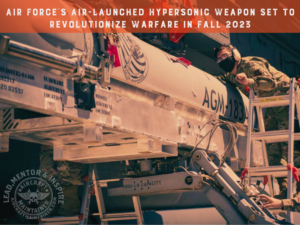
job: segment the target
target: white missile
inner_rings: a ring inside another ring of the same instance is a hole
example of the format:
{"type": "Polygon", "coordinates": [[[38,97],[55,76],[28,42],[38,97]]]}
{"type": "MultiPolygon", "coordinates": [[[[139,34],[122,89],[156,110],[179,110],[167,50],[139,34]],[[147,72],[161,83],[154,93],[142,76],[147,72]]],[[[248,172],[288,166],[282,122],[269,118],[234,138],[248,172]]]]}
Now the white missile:
{"type": "MultiPolygon", "coordinates": [[[[111,76],[112,78],[147,91],[164,95],[173,98],[175,106],[185,105],[197,109],[212,113],[216,113],[236,122],[247,124],[247,114],[248,98],[237,89],[220,81],[213,76],[193,66],[187,66],[179,62],[172,60],[174,57],[142,41],[131,34],[119,34],[121,45],[118,49],[118,52],[121,63],[121,67],[114,68],[111,76]]],[[[126,91],[126,86],[122,88],[126,91]]],[[[121,85],[117,86],[122,89],[121,85]]]]}

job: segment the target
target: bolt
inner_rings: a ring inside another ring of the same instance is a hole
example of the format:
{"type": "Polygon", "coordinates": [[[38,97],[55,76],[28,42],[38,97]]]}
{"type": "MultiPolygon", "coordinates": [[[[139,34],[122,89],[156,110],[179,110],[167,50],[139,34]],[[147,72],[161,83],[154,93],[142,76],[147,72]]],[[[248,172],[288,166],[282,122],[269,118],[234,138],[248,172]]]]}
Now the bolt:
{"type": "Polygon", "coordinates": [[[185,183],[188,185],[191,185],[193,182],[193,178],[191,176],[187,176],[185,179],[185,183]]]}
{"type": "Polygon", "coordinates": [[[197,159],[195,160],[199,160],[201,158],[200,154],[197,154],[195,158],[197,159]]]}
{"type": "Polygon", "coordinates": [[[249,218],[250,221],[255,221],[256,218],[254,214],[251,214],[249,218]]]}

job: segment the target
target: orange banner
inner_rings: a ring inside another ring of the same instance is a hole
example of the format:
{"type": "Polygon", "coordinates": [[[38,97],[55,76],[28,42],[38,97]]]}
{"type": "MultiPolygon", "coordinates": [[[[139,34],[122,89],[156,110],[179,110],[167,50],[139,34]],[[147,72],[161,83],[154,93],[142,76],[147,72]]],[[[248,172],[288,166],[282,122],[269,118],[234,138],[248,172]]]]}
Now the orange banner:
{"type": "Polygon", "coordinates": [[[113,32],[150,33],[239,33],[300,33],[300,1],[296,0],[253,0],[249,1],[241,0],[47,0],[13,0],[5,1],[1,1],[0,14],[1,19],[0,30],[1,33],[54,33],[113,32]]]}

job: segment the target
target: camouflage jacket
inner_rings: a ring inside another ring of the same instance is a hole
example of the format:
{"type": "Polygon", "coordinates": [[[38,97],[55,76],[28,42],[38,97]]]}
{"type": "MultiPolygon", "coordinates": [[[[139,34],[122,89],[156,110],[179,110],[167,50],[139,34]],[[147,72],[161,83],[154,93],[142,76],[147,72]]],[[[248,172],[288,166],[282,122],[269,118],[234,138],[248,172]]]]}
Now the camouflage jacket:
{"type": "Polygon", "coordinates": [[[281,209],[291,211],[300,212],[300,197],[295,197],[291,199],[286,199],[282,200],[283,204],[283,208],[281,209]]]}
{"type": "Polygon", "coordinates": [[[42,146],[40,154],[40,169],[44,175],[44,173],[46,173],[50,176],[51,176],[55,177],[58,181],[60,185],[64,186],[73,185],[81,185],[83,182],[83,164],[79,163],[72,162],[66,161],[54,161],[53,158],[53,146],[43,145],[42,146]]]}
{"type": "MultiPolygon", "coordinates": [[[[241,73],[245,73],[248,78],[249,86],[258,90],[261,97],[270,96],[276,95],[280,89],[287,89],[290,81],[289,77],[283,73],[277,70],[269,64],[267,60],[260,57],[256,57],[250,56],[248,57],[243,57],[239,63],[237,70],[237,74],[241,73]]],[[[248,97],[248,92],[246,92],[246,86],[241,84],[235,80],[235,75],[231,73],[226,73],[216,77],[217,78],[233,85],[237,87],[248,97]]]]}

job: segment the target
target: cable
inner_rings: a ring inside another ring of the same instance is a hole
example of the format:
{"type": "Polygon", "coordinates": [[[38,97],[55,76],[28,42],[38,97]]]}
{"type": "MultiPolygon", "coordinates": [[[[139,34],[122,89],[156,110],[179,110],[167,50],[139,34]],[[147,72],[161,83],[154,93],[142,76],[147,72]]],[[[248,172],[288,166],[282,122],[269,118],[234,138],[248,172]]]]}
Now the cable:
{"type": "Polygon", "coordinates": [[[173,164],[173,163],[189,157],[191,157],[194,152],[199,144],[202,142],[211,131],[212,129],[210,131],[209,130],[207,134],[206,132],[206,134],[194,147],[190,153],[185,156],[182,157],[178,159],[174,160],[171,162],[165,163],[168,164],[173,164]]]}
{"type": "Polygon", "coordinates": [[[203,177],[208,175],[200,174],[194,174],[192,173],[182,166],[179,166],[175,168],[182,168],[188,175],[198,177],[203,177]]]}
{"type": "Polygon", "coordinates": [[[231,124],[227,123],[228,126],[229,124],[230,130],[230,140],[228,146],[227,145],[225,152],[224,150],[224,155],[222,160],[221,161],[220,165],[221,167],[224,163],[226,159],[236,144],[238,139],[237,128],[231,124]],[[229,145],[230,143],[230,147],[228,151],[227,148],[229,145]],[[227,150],[227,154],[226,152],[227,150]]]}
{"type": "MultiPolygon", "coordinates": [[[[209,121],[204,124],[204,126],[200,129],[200,133],[202,131],[207,124],[213,121],[214,120],[209,120],[209,121]]],[[[196,136],[195,143],[196,146],[198,136],[196,136]]],[[[212,117],[212,116],[211,115],[211,117],[212,117]]],[[[210,117],[210,119],[211,119],[211,118],[210,117]]]]}
{"type": "Polygon", "coordinates": [[[236,144],[238,140],[237,130],[236,127],[233,126],[235,134],[235,138],[234,136],[232,144],[230,148],[231,149],[229,149],[227,154],[224,154],[224,159],[222,163],[221,162],[221,166],[222,166],[228,156],[236,144]]]}
{"type": "MultiPolygon", "coordinates": [[[[194,147],[190,153],[191,154],[187,154],[191,156],[194,152],[200,143],[205,139],[207,135],[211,133],[214,129],[215,125],[214,125],[212,129],[208,131],[205,135],[194,147]]],[[[207,124],[212,122],[216,120],[210,120],[199,130],[201,131],[207,124]]],[[[210,143],[210,142],[209,140],[208,147],[210,143]]],[[[196,139],[197,141],[197,136],[196,139]]]]}
{"type": "MultiPolygon", "coordinates": [[[[233,132],[232,133],[233,128],[231,127],[234,127],[236,131],[236,128],[232,125],[227,122],[219,120],[209,120],[202,128],[200,131],[209,123],[216,121],[216,122],[213,127],[213,128],[208,131],[197,144],[196,143],[193,149],[192,149],[190,153],[185,156],[184,156],[179,159],[177,159],[171,162],[165,163],[167,164],[171,164],[178,161],[192,156],[192,155],[196,150],[196,149],[201,142],[210,134],[210,138],[208,144],[206,148],[206,152],[207,152],[213,135],[217,128],[223,125],[227,125],[228,129],[229,128],[231,135],[233,132]]],[[[231,142],[229,142],[226,148],[225,149],[224,154],[225,154],[227,149],[229,146],[231,142]]],[[[233,144],[235,144],[237,142],[235,141],[233,144]]],[[[235,145],[231,146],[233,147],[235,145]]],[[[232,149],[231,147],[230,150],[232,149]]],[[[228,155],[230,152],[227,154],[228,155]]],[[[196,139],[197,141],[197,138],[196,139]]]]}
{"type": "Polygon", "coordinates": [[[210,133],[209,141],[207,146],[206,151],[207,152],[209,148],[211,140],[215,131],[218,129],[216,128],[223,126],[221,125],[225,125],[228,127],[230,134],[230,136],[229,141],[224,151],[224,155],[222,160],[221,161],[220,165],[222,166],[225,161],[225,160],[230,153],[231,151],[234,147],[236,143],[238,138],[237,131],[236,127],[229,123],[225,121],[218,120],[217,122],[212,129],[210,133]]]}
{"type": "Polygon", "coordinates": [[[224,155],[223,158],[220,163],[221,167],[224,164],[225,160],[235,145],[237,141],[238,137],[237,132],[237,128],[228,122],[220,120],[209,120],[208,122],[204,124],[204,125],[200,130],[200,131],[208,124],[212,122],[216,122],[215,123],[211,129],[204,135],[198,143],[196,143],[197,141],[197,136],[196,138],[195,145],[193,149],[186,155],[178,159],[176,159],[170,162],[161,162],[161,164],[170,164],[170,165],[183,159],[185,159],[192,156],[195,151],[196,151],[199,144],[210,134],[210,136],[208,144],[205,150],[207,152],[209,148],[210,144],[211,141],[214,133],[217,129],[217,128],[223,126],[221,125],[225,125],[228,127],[230,134],[230,138],[228,143],[224,151],[224,155]]]}
{"type": "MultiPolygon", "coordinates": [[[[223,163],[221,160],[222,163],[221,164],[222,166],[226,158],[230,153],[236,143],[238,138],[237,134],[237,130],[236,127],[229,123],[225,121],[217,120],[215,120],[216,122],[211,130],[197,143],[193,149],[190,154],[194,153],[194,152],[201,141],[209,134],[210,134],[208,144],[205,151],[208,152],[208,151],[213,135],[217,129],[217,128],[223,126],[221,125],[226,125],[228,128],[230,132],[230,138],[228,143],[224,151],[223,163]],[[227,150],[228,149],[230,150],[227,150]]],[[[211,122],[210,120],[209,122],[211,122]]]]}

